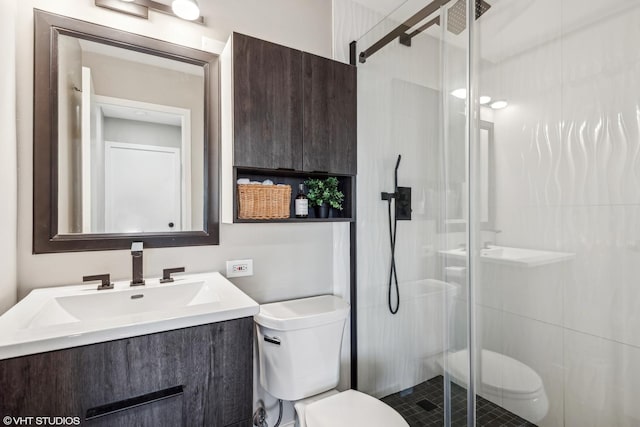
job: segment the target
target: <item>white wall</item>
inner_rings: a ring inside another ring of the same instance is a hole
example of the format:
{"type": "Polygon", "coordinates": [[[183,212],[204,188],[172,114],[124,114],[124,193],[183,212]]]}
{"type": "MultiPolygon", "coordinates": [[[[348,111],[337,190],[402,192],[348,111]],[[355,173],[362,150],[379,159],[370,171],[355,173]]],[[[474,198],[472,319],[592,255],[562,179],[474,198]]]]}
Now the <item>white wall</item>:
{"type": "MultiPolygon", "coordinates": [[[[640,410],[637,404],[640,393],[640,289],[637,278],[640,273],[640,203],[638,158],[640,151],[640,52],[636,46],[640,36],[640,8],[635,1],[619,12],[606,11],[575,23],[574,13],[561,13],[571,7],[571,1],[545,1],[546,20],[529,23],[546,34],[542,40],[553,40],[507,55],[504,60],[482,70],[481,87],[508,99],[510,107],[495,113],[497,224],[500,245],[574,252],[574,261],[536,269],[486,268],[479,285],[479,331],[483,347],[510,355],[532,367],[542,376],[552,407],[540,426],[640,426],[640,410]]],[[[498,53],[503,42],[497,38],[486,37],[479,43],[498,53]]]]}
{"type": "Polygon", "coordinates": [[[0,199],[4,201],[3,207],[0,211],[0,273],[0,315],[16,302],[17,292],[17,181],[16,111],[15,109],[16,97],[15,83],[16,25],[17,0],[7,0],[0,3],[0,49],[3,53],[3,62],[4,66],[0,68],[0,129],[2,129],[3,140],[0,144],[0,199]]]}
{"type": "MultiPolygon", "coordinates": [[[[115,279],[126,279],[130,277],[131,261],[129,251],[115,251],[36,255],[31,254],[32,224],[32,189],[33,7],[200,49],[203,36],[225,41],[232,29],[323,56],[331,56],[331,3],[323,0],[296,1],[284,0],[266,3],[261,1],[225,2],[208,3],[212,10],[206,26],[189,23],[173,17],[152,13],[149,21],[120,14],[93,6],[93,0],[60,0],[53,2],[45,0],[20,1],[18,9],[17,80],[18,158],[19,179],[18,198],[18,283],[20,296],[38,287],[78,283],[85,274],[110,272],[115,279]]],[[[163,268],[181,266],[192,272],[214,270],[223,271],[225,259],[254,258],[254,277],[234,279],[234,283],[259,303],[334,292],[334,261],[348,263],[348,258],[334,259],[333,225],[329,224],[237,224],[221,226],[220,246],[156,249],[145,250],[145,275],[158,276],[163,268]]],[[[2,281],[7,280],[6,292],[8,304],[12,303],[11,255],[11,224],[15,222],[15,203],[9,202],[0,214],[8,228],[7,239],[3,236],[0,262],[8,262],[9,266],[3,270],[2,281]]],[[[16,196],[12,188],[16,166],[11,149],[0,157],[1,190],[9,201],[16,196]]],[[[12,129],[12,107],[4,114],[8,97],[2,96],[0,121],[8,118],[6,129],[12,129]]],[[[11,76],[11,70],[2,68],[2,84],[11,76]]],[[[9,31],[10,25],[2,25],[2,34],[9,31]]],[[[287,421],[292,419],[291,408],[287,408],[287,421]]],[[[337,265],[338,271],[348,271],[348,267],[337,265]]],[[[267,404],[272,407],[273,399],[266,396],[267,404]]],[[[255,397],[260,398],[265,395],[258,389],[255,397]]],[[[275,421],[275,414],[270,414],[270,425],[275,421]]],[[[11,33],[0,40],[11,40],[11,33]]],[[[13,88],[9,80],[8,93],[13,88]]],[[[2,12],[3,22],[8,15],[2,12]]],[[[342,288],[346,283],[335,284],[342,288]]]]}

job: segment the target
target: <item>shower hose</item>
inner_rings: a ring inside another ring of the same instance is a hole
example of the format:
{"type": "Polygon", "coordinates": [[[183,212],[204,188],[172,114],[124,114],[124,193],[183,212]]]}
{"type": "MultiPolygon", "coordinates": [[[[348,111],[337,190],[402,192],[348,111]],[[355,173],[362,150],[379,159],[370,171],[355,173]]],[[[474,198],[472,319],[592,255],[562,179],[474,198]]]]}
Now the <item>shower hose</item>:
{"type": "Polygon", "coordinates": [[[391,313],[395,315],[398,312],[400,303],[400,298],[397,275],[395,261],[395,249],[397,225],[397,218],[394,214],[392,221],[392,211],[391,206],[393,197],[389,197],[388,202],[388,218],[391,254],[391,263],[388,286],[388,307],[391,313]],[[396,304],[394,309],[392,302],[392,289],[395,283],[396,304]]]}

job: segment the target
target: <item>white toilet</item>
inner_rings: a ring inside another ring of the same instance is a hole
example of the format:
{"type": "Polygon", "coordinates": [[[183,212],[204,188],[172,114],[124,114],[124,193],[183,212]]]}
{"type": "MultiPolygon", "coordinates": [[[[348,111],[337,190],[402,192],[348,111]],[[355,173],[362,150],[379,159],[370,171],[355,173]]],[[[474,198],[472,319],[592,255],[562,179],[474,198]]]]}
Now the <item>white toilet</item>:
{"type": "Polygon", "coordinates": [[[260,374],[260,382],[263,388],[276,398],[293,402],[297,415],[297,425],[301,427],[351,427],[355,426],[382,427],[408,427],[407,422],[392,408],[379,400],[355,390],[340,392],[334,389],[339,381],[340,352],[345,322],[349,312],[349,304],[333,294],[261,305],[259,313],[254,317],[257,327],[260,374]]]}

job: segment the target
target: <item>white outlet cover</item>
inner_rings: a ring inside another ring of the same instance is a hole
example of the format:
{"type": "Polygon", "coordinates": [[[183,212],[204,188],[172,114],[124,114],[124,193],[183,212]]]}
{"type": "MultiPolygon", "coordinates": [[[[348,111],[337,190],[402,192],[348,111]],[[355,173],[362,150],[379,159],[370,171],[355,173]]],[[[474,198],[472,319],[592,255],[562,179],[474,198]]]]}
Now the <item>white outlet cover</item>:
{"type": "Polygon", "coordinates": [[[249,276],[253,275],[253,259],[244,259],[242,260],[234,260],[226,261],[226,277],[228,278],[249,276]]]}

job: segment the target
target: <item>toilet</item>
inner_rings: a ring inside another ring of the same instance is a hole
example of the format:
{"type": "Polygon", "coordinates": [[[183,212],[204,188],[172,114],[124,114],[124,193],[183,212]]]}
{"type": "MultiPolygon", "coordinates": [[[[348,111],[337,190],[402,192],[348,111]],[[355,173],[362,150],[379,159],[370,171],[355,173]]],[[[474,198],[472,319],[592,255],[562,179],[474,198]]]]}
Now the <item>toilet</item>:
{"type": "MultiPolygon", "coordinates": [[[[482,348],[480,356],[480,380],[478,394],[486,399],[535,424],[540,421],[547,415],[549,408],[549,402],[541,377],[529,366],[517,360],[503,354],[482,348]]],[[[447,357],[448,364],[447,369],[453,382],[463,387],[468,383],[468,363],[469,354],[467,349],[451,352],[447,357]]]]}
{"type": "Polygon", "coordinates": [[[408,427],[408,423],[394,409],[377,399],[355,390],[340,392],[334,389],[338,385],[341,347],[344,326],[349,312],[349,304],[337,296],[325,295],[260,305],[260,311],[254,318],[257,328],[260,381],[263,388],[276,398],[294,402],[298,427],[351,427],[359,425],[371,427],[408,427]]]}

